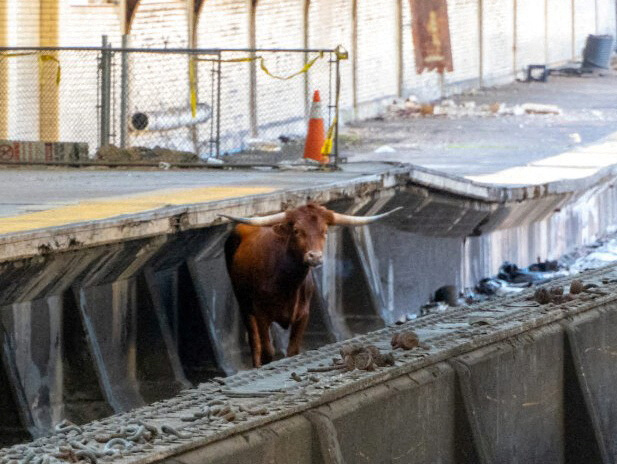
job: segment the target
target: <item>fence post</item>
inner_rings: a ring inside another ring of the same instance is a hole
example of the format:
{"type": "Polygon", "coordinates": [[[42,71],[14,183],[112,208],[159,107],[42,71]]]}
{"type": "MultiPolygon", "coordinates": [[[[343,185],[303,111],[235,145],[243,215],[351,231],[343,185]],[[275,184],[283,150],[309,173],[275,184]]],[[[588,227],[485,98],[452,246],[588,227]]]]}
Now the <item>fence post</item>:
{"type": "Polygon", "coordinates": [[[108,36],[103,34],[102,39],[101,64],[101,92],[100,139],[99,148],[101,148],[109,145],[110,137],[110,120],[111,98],[111,53],[109,50],[108,36]]]}
{"type": "Polygon", "coordinates": [[[217,91],[216,114],[217,119],[216,124],[216,157],[220,159],[220,137],[221,115],[221,106],[222,66],[222,55],[220,49],[218,53],[217,74],[217,91]]]}
{"type": "Polygon", "coordinates": [[[126,51],[129,45],[129,38],[128,34],[123,34],[122,37],[121,69],[121,71],[120,120],[120,148],[126,148],[127,143],[128,113],[128,97],[129,93],[128,84],[128,54],[126,51]]]}

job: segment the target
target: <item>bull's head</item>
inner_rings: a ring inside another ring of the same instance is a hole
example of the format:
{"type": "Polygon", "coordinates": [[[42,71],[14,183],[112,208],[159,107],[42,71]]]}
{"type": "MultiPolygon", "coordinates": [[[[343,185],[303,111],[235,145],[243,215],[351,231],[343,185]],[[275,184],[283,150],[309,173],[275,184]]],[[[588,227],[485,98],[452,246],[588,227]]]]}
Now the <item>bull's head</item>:
{"type": "Polygon", "coordinates": [[[262,227],[270,226],[277,235],[288,238],[288,249],[302,259],[307,266],[317,266],[323,262],[323,252],[328,226],[333,225],[344,225],[357,226],[369,224],[390,215],[401,208],[401,206],[383,214],[368,216],[356,216],[340,214],[313,203],[301,207],[267,216],[247,218],[230,216],[221,214],[222,216],[239,223],[262,227]]]}

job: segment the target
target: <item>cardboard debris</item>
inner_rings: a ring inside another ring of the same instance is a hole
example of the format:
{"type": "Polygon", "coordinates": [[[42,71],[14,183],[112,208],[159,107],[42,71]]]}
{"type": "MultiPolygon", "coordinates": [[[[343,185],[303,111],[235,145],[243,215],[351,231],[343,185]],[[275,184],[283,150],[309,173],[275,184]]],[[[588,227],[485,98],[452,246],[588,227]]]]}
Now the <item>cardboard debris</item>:
{"type": "Polygon", "coordinates": [[[526,103],[522,105],[522,107],[526,113],[531,114],[561,114],[562,112],[560,108],[555,105],[542,104],[530,103],[526,103]]]}

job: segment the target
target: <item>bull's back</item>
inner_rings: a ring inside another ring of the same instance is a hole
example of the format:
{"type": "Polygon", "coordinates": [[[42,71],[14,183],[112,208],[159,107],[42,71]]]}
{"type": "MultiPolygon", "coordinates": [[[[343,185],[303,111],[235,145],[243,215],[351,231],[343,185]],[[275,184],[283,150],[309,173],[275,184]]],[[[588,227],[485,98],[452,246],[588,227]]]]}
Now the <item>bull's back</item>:
{"type": "MultiPolygon", "coordinates": [[[[267,267],[275,261],[278,247],[274,236],[269,227],[259,227],[240,224],[233,229],[225,243],[225,255],[227,268],[235,287],[240,279],[246,280],[251,277],[267,274],[267,267]]],[[[242,282],[245,286],[248,282],[242,282]]]]}

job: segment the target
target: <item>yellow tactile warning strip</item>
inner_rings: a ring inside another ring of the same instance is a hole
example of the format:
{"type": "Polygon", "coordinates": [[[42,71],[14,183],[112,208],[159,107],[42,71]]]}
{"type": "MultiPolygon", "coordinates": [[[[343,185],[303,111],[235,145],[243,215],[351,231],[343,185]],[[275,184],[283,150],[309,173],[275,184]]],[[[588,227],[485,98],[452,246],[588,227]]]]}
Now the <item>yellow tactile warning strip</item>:
{"type": "Polygon", "coordinates": [[[19,232],[111,218],[117,216],[145,212],[171,205],[180,205],[207,202],[273,192],[275,188],[267,187],[228,186],[224,187],[206,187],[202,188],[161,190],[128,196],[109,197],[80,202],[80,203],[42,211],[4,218],[0,218],[0,234],[19,232]]]}

